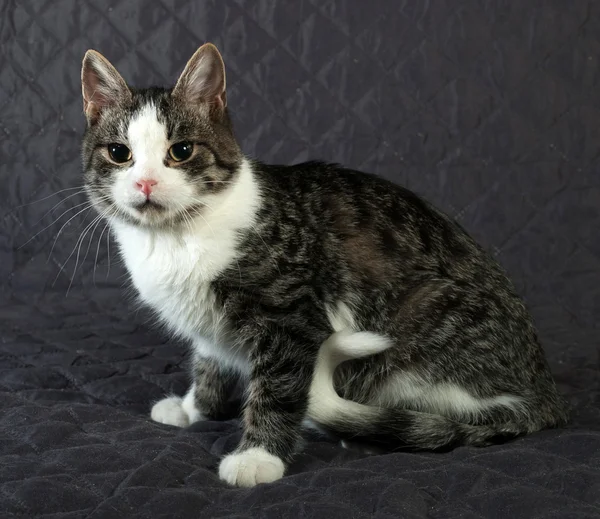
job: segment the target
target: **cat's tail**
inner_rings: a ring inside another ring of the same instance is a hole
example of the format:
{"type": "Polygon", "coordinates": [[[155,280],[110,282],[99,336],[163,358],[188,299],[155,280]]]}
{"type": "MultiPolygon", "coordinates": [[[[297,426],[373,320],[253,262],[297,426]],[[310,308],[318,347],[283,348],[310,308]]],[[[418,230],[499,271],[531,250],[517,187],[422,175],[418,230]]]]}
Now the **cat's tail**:
{"type": "Polygon", "coordinates": [[[310,392],[309,414],[310,418],[346,438],[377,442],[398,447],[426,450],[436,450],[452,448],[461,445],[485,446],[515,437],[526,431],[521,424],[490,425],[471,425],[455,421],[444,416],[399,408],[385,408],[362,404],[341,398],[334,388],[333,375],[336,368],[342,361],[364,357],[380,353],[392,345],[390,340],[380,335],[369,332],[343,332],[334,333],[321,347],[314,374],[310,392]]]}

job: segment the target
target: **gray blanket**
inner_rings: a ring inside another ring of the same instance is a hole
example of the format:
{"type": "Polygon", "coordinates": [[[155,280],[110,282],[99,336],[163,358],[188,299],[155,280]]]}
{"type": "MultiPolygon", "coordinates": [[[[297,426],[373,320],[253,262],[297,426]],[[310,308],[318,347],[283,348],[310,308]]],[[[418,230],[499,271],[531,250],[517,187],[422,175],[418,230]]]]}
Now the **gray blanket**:
{"type": "Polygon", "coordinates": [[[0,15],[0,517],[113,518],[311,517],[568,518],[600,517],[600,238],[600,4],[586,1],[405,0],[201,1],[188,0],[32,1],[1,0],[0,15]],[[127,279],[104,224],[84,231],[95,215],[84,206],[78,148],[84,124],[79,77],[82,53],[91,46],[106,55],[132,84],[171,84],[193,51],[206,40],[218,44],[228,67],[229,102],[244,151],[265,161],[288,163],[321,158],[377,173],[419,192],[451,214],[493,252],[515,280],[535,316],[555,377],[573,407],[573,423],[566,429],[542,432],[501,446],[484,449],[461,448],[446,454],[386,454],[371,456],[343,450],[335,443],[312,438],[282,481],[248,490],[229,488],[214,475],[219,457],[233,448],[240,435],[237,421],[198,423],[184,431],[149,421],[150,404],[168,392],[182,393],[187,386],[185,345],[167,339],[127,296],[127,279]]]}

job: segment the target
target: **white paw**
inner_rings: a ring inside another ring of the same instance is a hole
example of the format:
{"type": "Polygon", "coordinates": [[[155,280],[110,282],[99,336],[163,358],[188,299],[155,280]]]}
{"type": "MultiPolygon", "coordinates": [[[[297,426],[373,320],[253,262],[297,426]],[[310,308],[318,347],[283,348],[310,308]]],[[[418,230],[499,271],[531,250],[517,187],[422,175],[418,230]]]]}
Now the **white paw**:
{"type": "Polygon", "coordinates": [[[258,484],[263,483],[269,483],[278,480],[283,476],[285,468],[281,459],[269,453],[265,450],[261,448],[251,448],[239,453],[234,453],[227,456],[221,461],[219,468],[219,475],[221,479],[232,485],[243,487],[253,487],[258,484]]]}
{"type": "Polygon", "coordinates": [[[151,410],[151,417],[154,421],[179,427],[185,427],[189,425],[189,417],[182,407],[182,398],[178,397],[168,397],[161,400],[154,405],[151,410]]]}

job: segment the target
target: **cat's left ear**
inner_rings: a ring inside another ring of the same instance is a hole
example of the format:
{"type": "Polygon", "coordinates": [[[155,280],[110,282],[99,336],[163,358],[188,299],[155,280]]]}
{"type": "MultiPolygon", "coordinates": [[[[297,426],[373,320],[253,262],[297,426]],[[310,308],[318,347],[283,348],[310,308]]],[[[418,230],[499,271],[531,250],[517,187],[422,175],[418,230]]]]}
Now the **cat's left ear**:
{"type": "Polygon", "coordinates": [[[221,113],[226,106],[226,89],[225,68],[223,60],[217,48],[211,42],[201,46],[189,60],[174,89],[172,95],[183,102],[193,104],[208,103],[211,113],[221,113]]]}

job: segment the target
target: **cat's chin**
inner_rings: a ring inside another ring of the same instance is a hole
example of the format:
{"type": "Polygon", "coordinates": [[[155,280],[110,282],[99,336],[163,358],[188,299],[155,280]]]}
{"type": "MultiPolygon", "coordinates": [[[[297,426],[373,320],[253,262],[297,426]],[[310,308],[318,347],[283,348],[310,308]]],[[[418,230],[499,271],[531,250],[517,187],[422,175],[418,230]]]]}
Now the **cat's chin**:
{"type": "Polygon", "coordinates": [[[130,222],[142,227],[157,228],[165,228],[172,227],[177,223],[178,219],[177,215],[166,210],[151,210],[145,209],[142,211],[138,211],[132,212],[130,222]]]}

